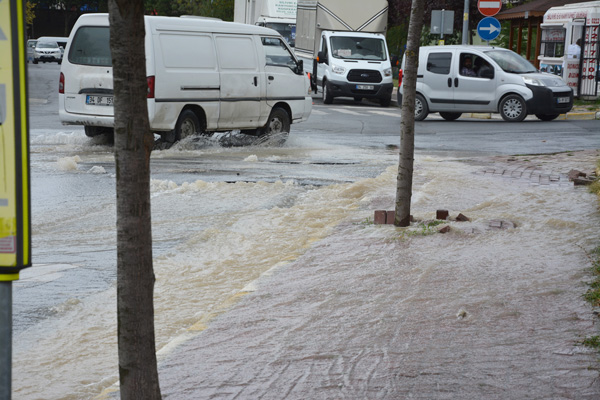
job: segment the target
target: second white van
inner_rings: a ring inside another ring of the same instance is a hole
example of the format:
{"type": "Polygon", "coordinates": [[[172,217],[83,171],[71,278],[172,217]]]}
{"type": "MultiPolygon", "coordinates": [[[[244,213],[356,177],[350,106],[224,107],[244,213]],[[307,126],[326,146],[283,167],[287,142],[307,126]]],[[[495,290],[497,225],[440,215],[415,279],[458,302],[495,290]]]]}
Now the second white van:
{"type": "MultiPolygon", "coordinates": [[[[496,47],[482,46],[456,45],[454,46],[431,46],[421,47],[419,51],[415,109],[415,120],[420,121],[426,118],[429,113],[438,112],[445,120],[454,120],[460,117],[462,113],[499,113],[505,121],[521,121],[528,115],[532,114],[545,121],[553,120],[563,113],[570,111],[573,105],[573,91],[561,78],[551,74],[541,73],[528,61],[513,51],[496,47]]],[[[402,102],[403,87],[401,82],[398,91],[398,103],[402,102]]],[[[401,67],[405,69],[405,59],[401,67]]]]}
{"type": "MultiPolygon", "coordinates": [[[[169,141],[179,140],[195,133],[209,134],[213,132],[238,129],[245,133],[256,134],[289,132],[290,124],[303,121],[309,117],[312,107],[308,78],[303,72],[302,62],[297,60],[284,39],[274,30],[250,25],[200,18],[145,16],[145,47],[148,82],[148,110],[151,129],[169,141]]],[[[59,88],[59,117],[64,125],[83,125],[88,137],[111,132],[114,125],[112,63],[109,41],[109,23],[107,14],[85,14],[79,18],[72,30],[61,68],[59,88]]]]}

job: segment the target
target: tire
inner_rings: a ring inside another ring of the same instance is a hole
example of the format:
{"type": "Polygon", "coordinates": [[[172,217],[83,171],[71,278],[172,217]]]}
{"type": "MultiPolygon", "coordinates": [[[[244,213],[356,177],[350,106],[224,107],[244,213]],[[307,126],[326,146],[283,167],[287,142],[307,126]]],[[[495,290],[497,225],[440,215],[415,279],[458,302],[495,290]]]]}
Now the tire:
{"type": "Polygon", "coordinates": [[[260,131],[260,136],[269,135],[274,135],[286,133],[290,133],[291,120],[289,115],[284,109],[279,107],[276,107],[272,109],[266,124],[260,131]]]}
{"type": "Polygon", "coordinates": [[[449,121],[453,121],[459,118],[462,114],[463,113],[449,112],[439,112],[440,116],[446,120],[449,121]]]}
{"type": "Polygon", "coordinates": [[[205,130],[205,126],[201,122],[197,115],[192,110],[188,109],[184,109],[180,115],[176,123],[175,128],[175,134],[174,140],[178,141],[190,136],[203,133],[205,130]]]}
{"type": "Polygon", "coordinates": [[[510,122],[520,122],[524,120],[527,115],[527,109],[525,101],[521,97],[517,95],[511,94],[502,99],[499,106],[499,112],[504,120],[510,122]]]}
{"type": "Polygon", "coordinates": [[[326,80],[323,85],[323,100],[324,104],[332,104],[333,100],[333,95],[332,97],[330,85],[326,80]]]}
{"type": "Polygon", "coordinates": [[[36,59],[34,59],[33,62],[33,64],[38,64],[39,61],[36,59]]]}
{"type": "Polygon", "coordinates": [[[381,106],[384,107],[389,107],[391,103],[391,97],[387,97],[385,98],[381,98],[379,101],[381,106]]]}
{"type": "Polygon", "coordinates": [[[424,120],[427,116],[429,112],[427,103],[425,99],[422,95],[418,94],[416,94],[415,101],[415,121],[420,121],[424,120]]]}
{"type": "Polygon", "coordinates": [[[543,121],[551,121],[557,118],[560,114],[535,114],[537,118],[543,121]]]}

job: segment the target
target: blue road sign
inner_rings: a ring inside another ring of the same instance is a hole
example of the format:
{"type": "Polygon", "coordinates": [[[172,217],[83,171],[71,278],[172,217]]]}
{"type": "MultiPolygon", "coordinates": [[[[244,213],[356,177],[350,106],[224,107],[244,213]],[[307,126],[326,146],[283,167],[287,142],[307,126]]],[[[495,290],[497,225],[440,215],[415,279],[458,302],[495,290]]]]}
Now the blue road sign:
{"type": "Polygon", "coordinates": [[[482,40],[489,41],[494,39],[500,34],[501,28],[500,22],[496,18],[492,17],[486,17],[480,21],[477,28],[477,32],[479,36],[480,36],[482,40]]]}

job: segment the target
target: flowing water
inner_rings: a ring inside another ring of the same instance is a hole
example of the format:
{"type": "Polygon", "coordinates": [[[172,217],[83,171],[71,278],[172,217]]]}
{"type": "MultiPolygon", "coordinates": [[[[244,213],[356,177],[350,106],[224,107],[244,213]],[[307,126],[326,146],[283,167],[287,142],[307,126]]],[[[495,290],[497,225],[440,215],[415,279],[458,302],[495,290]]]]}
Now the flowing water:
{"type": "MultiPolygon", "coordinates": [[[[428,226],[416,223],[409,229],[372,225],[373,209],[394,209],[397,155],[393,150],[343,148],[289,138],[287,145],[232,148],[193,146],[155,152],[152,162],[165,167],[154,173],[151,185],[154,248],[156,344],[160,363],[161,385],[166,398],[436,398],[475,398],[483,384],[496,395],[505,393],[494,376],[501,365],[505,380],[513,381],[523,395],[531,382],[564,387],[562,392],[541,388],[530,397],[543,398],[549,393],[598,395],[598,385],[588,387],[598,372],[586,368],[596,360],[589,350],[573,346],[576,340],[596,332],[590,307],[581,298],[590,262],[585,253],[598,245],[599,214],[594,196],[568,182],[564,175],[572,168],[593,169],[598,153],[589,151],[575,156],[463,159],[416,154],[412,213],[418,220],[432,220],[437,208],[467,215],[471,222],[451,222],[451,233],[430,235],[428,226]],[[515,171],[517,165],[529,165],[553,178],[547,184],[532,177],[503,176],[501,170],[515,171]],[[489,221],[504,221],[508,229],[494,229],[489,221]],[[225,171],[216,168],[226,162],[236,165],[225,171]],[[587,389],[568,389],[569,380],[587,389]],[[281,179],[273,179],[273,169],[281,168],[281,179]],[[527,368],[541,365],[535,374],[527,368]]],[[[15,328],[13,352],[13,390],[15,399],[89,399],[112,392],[117,379],[114,169],[110,147],[68,134],[38,135],[32,142],[34,267],[24,271],[15,285],[15,328]],[[36,190],[45,201],[36,201],[36,190]]]]}

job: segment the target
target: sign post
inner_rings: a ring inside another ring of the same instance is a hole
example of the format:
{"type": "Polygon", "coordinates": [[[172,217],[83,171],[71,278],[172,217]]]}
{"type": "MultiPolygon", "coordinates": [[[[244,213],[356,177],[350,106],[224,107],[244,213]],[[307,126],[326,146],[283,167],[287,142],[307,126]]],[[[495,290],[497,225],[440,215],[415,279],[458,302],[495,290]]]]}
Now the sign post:
{"type": "Polygon", "coordinates": [[[431,19],[431,34],[440,34],[440,45],[443,45],[443,38],[444,34],[452,34],[454,29],[453,27],[454,23],[454,11],[450,10],[432,10],[431,19]]]}
{"type": "Polygon", "coordinates": [[[0,0],[0,77],[0,399],[11,399],[12,329],[12,281],[17,280],[21,269],[31,266],[30,237],[30,201],[29,156],[27,104],[27,84],[24,0],[0,0]]]}

